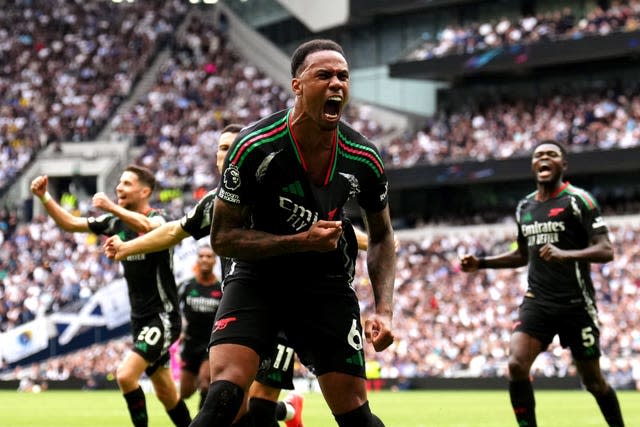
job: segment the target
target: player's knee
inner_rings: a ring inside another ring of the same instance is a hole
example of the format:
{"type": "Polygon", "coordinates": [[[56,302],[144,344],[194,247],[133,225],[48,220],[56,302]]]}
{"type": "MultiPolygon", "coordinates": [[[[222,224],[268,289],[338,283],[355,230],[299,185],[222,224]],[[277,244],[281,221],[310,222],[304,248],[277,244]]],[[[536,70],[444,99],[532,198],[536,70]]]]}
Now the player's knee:
{"type": "Polygon", "coordinates": [[[126,392],[136,389],[138,386],[138,379],[132,374],[130,370],[125,369],[121,367],[119,367],[116,372],[116,380],[118,385],[120,389],[126,392]]]}
{"type": "Polygon", "coordinates": [[[361,406],[347,413],[333,416],[340,427],[384,427],[384,423],[375,415],[371,412],[368,401],[361,406]]]}
{"type": "MultiPolygon", "coordinates": [[[[187,399],[193,395],[196,389],[195,386],[184,385],[184,387],[181,382],[180,389],[180,398],[183,399],[187,399]]],[[[207,389],[205,386],[205,390],[207,389]]]]}
{"type": "Polygon", "coordinates": [[[592,380],[582,380],[585,387],[592,395],[596,396],[600,396],[606,393],[609,387],[609,385],[602,379],[597,378],[592,380]]]}
{"type": "Polygon", "coordinates": [[[508,363],[509,376],[513,380],[521,380],[529,378],[529,366],[528,366],[520,360],[516,358],[510,357],[508,363]]]}
{"type": "Polygon", "coordinates": [[[242,388],[235,384],[228,381],[221,380],[211,383],[204,402],[197,416],[190,425],[190,427],[207,427],[211,425],[231,425],[243,402],[244,392],[242,388]]]}

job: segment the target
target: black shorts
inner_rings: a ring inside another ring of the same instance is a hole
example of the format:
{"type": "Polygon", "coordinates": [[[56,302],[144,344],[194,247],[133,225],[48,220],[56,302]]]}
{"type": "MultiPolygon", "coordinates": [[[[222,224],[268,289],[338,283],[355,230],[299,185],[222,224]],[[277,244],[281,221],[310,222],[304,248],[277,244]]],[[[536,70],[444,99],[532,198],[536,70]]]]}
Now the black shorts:
{"type": "Polygon", "coordinates": [[[294,390],[293,382],[294,362],[295,361],[294,350],[290,345],[284,333],[280,333],[277,338],[276,343],[270,356],[262,359],[258,372],[255,379],[259,383],[278,389],[294,390]]]}
{"type": "Polygon", "coordinates": [[[519,319],[513,331],[523,332],[540,340],[543,345],[543,349],[547,348],[552,341],[555,335],[559,335],[561,347],[570,348],[573,358],[579,360],[596,359],[600,357],[599,338],[600,334],[595,306],[591,311],[583,305],[561,305],[541,302],[525,297],[519,309],[519,319]]]}
{"type": "Polygon", "coordinates": [[[340,372],[365,378],[365,371],[362,330],[359,306],[354,290],[344,281],[318,281],[308,277],[300,277],[295,284],[288,283],[281,277],[259,277],[250,271],[241,271],[236,268],[233,273],[225,278],[225,286],[211,338],[211,344],[232,343],[247,346],[253,349],[264,359],[270,358],[279,332],[283,331],[302,362],[317,376],[330,372],[340,372]]]}
{"type": "Polygon", "coordinates": [[[169,348],[178,338],[181,330],[181,319],[179,315],[175,313],[158,313],[142,318],[132,319],[133,342],[134,342],[133,350],[146,360],[149,364],[145,371],[149,377],[161,366],[167,367],[170,359],[169,348]]]}
{"type": "Polygon", "coordinates": [[[186,338],[182,344],[182,349],[180,353],[181,361],[181,368],[190,372],[196,375],[198,375],[201,366],[204,361],[208,360],[208,340],[197,340],[186,338]]]}

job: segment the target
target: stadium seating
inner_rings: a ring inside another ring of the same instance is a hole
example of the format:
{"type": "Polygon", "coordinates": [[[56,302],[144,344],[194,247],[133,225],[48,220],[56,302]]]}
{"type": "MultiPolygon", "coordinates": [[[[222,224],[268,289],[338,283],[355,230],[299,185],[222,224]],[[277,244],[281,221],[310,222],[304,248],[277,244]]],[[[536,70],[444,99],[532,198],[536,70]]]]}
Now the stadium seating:
{"type": "Polygon", "coordinates": [[[151,0],[131,2],[120,5],[109,2],[71,2],[57,0],[33,4],[29,2],[14,2],[5,8],[0,16],[0,60],[3,64],[0,73],[0,190],[12,181],[33,158],[42,147],[62,141],[85,141],[95,137],[119,105],[130,93],[131,89],[158,50],[166,45],[186,11],[184,3],[176,0],[164,3],[159,9],[151,0]]]}

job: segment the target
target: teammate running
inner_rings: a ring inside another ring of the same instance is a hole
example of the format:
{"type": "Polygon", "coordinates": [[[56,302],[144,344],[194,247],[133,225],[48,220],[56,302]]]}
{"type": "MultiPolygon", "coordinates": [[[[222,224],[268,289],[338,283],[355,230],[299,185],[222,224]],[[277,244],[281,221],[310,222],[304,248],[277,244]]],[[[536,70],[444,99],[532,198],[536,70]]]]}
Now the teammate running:
{"type": "MultiPolygon", "coordinates": [[[[131,321],[134,344],[133,351],[127,354],[116,371],[117,383],[125,398],[133,425],[137,427],[147,427],[148,418],[145,395],[138,382],[144,372],[149,376],[158,398],[177,427],[186,427],[190,421],[190,415],[184,401],[180,399],[168,367],[170,345],[179,338],[181,323],[176,285],[172,269],[171,252],[166,249],[144,255],[129,256],[122,259],[131,307],[131,321]]],[[[31,192],[39,198],[48,213],[63,230],[73,232],[92,232],[99,235],[116,236],[126,241],[157,228],[166,222],[161,212],[150,207],[149,201],[155,186],[154,174],[147,169],[136,165],[130,165],[124,171],[116,188],[117,204],[113,202],[103,193],[96,193],[93,198],[93,206],[108,213],[98,217],[77,217],[62,208],[47,191],[48,179],[46,175],[35,178],[31,184],[31,192]]]]}
{"type": "Polygon", "coordinates": [[[559,335],[561,345],[570,349],[585,387],[595,398],[605,419],[610,427],[623,427],[624,423],[615,391],[606,381],[600,369],[599,329],[594,286],[590,277],[590,263],[605,263],[611,261],[614,255],[607,228],[596,201],[589,193],[563,180],[568,165],[566,151],[557,141],[547,140],[540,143],[533,149],[532,170],[536,180],[537,190],[520,201],[516,210],[516,219],[518,226],[518,247],[510,252],[484,258],[468,255],[462,256],[461,265],[464,272],[471,272],[484,268],[514,268],[528,265],[528,285],[511,338],[509,364],[510,383],[509,388],[512,406],[519,426],[535,427],[537,423],[535,413],[535,401],[530,375],[531,367],[538,355],[548,347],[555,335],[559,335]]]}

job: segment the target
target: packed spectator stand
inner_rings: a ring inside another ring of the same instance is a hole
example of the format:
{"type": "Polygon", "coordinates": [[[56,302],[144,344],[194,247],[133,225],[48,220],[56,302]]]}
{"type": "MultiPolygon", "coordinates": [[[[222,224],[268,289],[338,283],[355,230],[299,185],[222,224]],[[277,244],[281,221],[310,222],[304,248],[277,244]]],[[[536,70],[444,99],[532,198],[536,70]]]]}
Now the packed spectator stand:
{"type": "Polygon", "coordinates": [[[158,9],[152,1],[139,1],[120,6],[110,2],[71,2],[60,0],[42,2],[20,1],[0,14],[0,61],[3,65],[0,74],[0,189],[6,186],[34,157],[42,147],[65,141],[86,141],[94,138],[114,112],[116,107],[129,95],[132,87],[143,72],[156,52],[167,43],[186,11],[184,4],[177,0],[166,2],[158,9]]]}
{"type": "Polygon", "coordinates": [[[640,146],[640,94],[637,82],[629,82],[626,87],[616,88],[613,81],[608,86],[600,89],[592,88],[577,89],[569,95],[566,89],[552,88],[547,95],[532,99],[496,100],[492,102],[485,101],[483,105],[469,106],[448,113],[444,112],[428,119],[421,130],[400,135],[383,148],[382,153],[386,166],[396,168],[409,167],[425,163],[430,164],[449,163],[471,160],[504,159],[527,155],[538,140],[551,139],[563,142],[571,152],[590,150],[624,149],[640,146]]]}
{"type": "Polygon", "coordinates": [[[504,17],[491,22],[474,22],[463,26],[457,25],[447,25],[434,38],[429,34],[425,34],[422,41],[405,56],[405,60],[423,60],[450,55],[469,53],[501,47],[516,45],[526,45],[545,40],[553,41],[579,38],[590,35],[608,35],[613,32],[628,31],[637,31],[640,27],[640,1],[636,0],[612,2],[611,6],[604,10],[598,3],[582,17],[577,17],[571,7],[564,7],[536,14],[530,14],[511,19],[504,17]]]}

